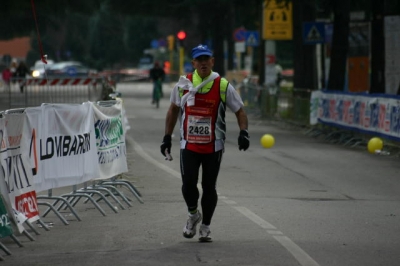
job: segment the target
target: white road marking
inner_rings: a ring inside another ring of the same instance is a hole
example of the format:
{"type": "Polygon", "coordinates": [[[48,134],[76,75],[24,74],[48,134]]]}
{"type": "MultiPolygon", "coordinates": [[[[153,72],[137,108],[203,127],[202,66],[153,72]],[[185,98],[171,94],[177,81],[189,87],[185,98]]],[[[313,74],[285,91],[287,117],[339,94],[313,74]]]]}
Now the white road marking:
{"type": "Polygon", "coordinates": [[[319,264],[312,258],[302,249],[289,238],[286,236],[278,236],[274,235],[273,237],[284,247],[289,251],[302,266],[319,266],[319,264]]]}
{"type": "MultiPolygon", "coordinates": [[[[320,266],[317,262],[295,243],[291,239],[286,236],[273,225],[263,219],[245,207],[238,206],[236,202],[229,199],[225,196],[219,195],[219,199],[220,199],[225,203],[230,206],[262,228],[284,247],[288,251],[292,254],[294,258],[298,261],[301,266],[320,266]]],[[[170,174],[174,177],[181,179],[181,174],[156,160],[144,151],[142,147],[130,136],[126,136],[127,140],[133,144],[135,150],[142,158],[151,163],[170,174]]],[[[198,187],[200,186],[198,183],[198,187]]]]}
{"type": "Polygon", "coordinates": [[[261,227],[265,229],[276,229],[276,227],[264,220],[260,217],[245,207],[238,206],[234,206],[232,207],[241,213],[255,223],[261,227]]]}

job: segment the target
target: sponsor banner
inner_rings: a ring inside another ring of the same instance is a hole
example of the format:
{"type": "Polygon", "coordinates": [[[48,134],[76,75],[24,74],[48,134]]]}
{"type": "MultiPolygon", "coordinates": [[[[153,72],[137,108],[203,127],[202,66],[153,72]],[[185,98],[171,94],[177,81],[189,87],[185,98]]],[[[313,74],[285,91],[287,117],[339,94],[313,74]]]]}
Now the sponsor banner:
{"type": "Polygon", "coordinates": [[[330,124],[351,129],[355,129],[365,133],[385,136],[392,139],[400,140],[400,97],[393,96],[389,97],[382,95],[377,96],[365,94],[354,94],[338,92],[314,91],[310,100],[319,102],[317,110],[313,109],[310,113],[310,123],[315,125],[315,115],[319,122],[330,124]]]}
{"type": "Polygon", "coordinates": [[[46,104],[39,107],[29,108],[25,109],[26,115],[26,121],[24,129],[24,141],[26,145],[25,153],[29,155],[33,173],[36,190],[38,192],[50,189],[79,184],[99,177],[99,168],[97,164],[97,154],[95,134],[93,124],[94,115],[93,110],[89,104],[76,105],[70,104],[46,104]]]}
{"type": "Polygon", "coordinates": [[[126,111],[123,104],[123,99],[119,98],[117,98],[119,102],[120,100],[122,104],[122,113],[124,129],[124,133],[126,134],[126,132],[130,130],[131,127],[130,126],[129,121],[126,114],[126,111]]]}
{"type": "MultiPolygon", "coordinates": [[[[2,238],[10,235],[13,234],[12,225],[9,220],[10,215],[12,214],[11,209],[11,205],[6,188],[4,173],[3,171],[0,171],[0,201],[1,199],[0,208],[0,238],[2,238]]],[[[4,118],[0,115],[0,146],[2,150],[4,146],[5,148],[5,144],[3,141],[3,133],[5,130],[4,118]]],[[[1,159],[1,154],[0,157],[1,159]]]]}
{"type": "Polygon", "coordinates": [[[1,238],[12,235],[13,233],[13,232],[9,216],[7,209],[4,202],[3,197],[4,196],[0,195],[0,238],[1,238]]]}
{"type": "Polygon", "coordinates": [[[316,125],[318,122],[318,115],[319,99],[321,98],[322,92],[320,91],[313,91],[311,95],[310,102],[310,125],[316,125]]]}
{"type": "Polygon", "coordinates": [[[1,191],[5,199],[8,197],[9,201],[5,200],[11,207],[14,214],[13,218],[17,221],[18,229],[22,234],[23,230],[22,223],[28,219],[29,222],[33,222],[39,219],[39,211],[37,205],[36,193],[29,159],[24,151],[22,141],[23,129],[25,117],[25,113],[11,113],[9,114],[3,114],[4,118],[4,122],[3,139],[0,151],[1,164],[1,170],[4,176],[1,183],[2,187],[1,191]]]}
{"type": "Polygon", "coordinates": [[[96,136],[96,143],[98,158],[98,164],[100,172],[100,175],[98,179],[106,179],[128,171],[126,155],[125,128],[124,116],[122,102],[118,101],[113,106],[102,106],[98,104],[88,103],[93,107],[94,113],[94,125],[96,136]]]}

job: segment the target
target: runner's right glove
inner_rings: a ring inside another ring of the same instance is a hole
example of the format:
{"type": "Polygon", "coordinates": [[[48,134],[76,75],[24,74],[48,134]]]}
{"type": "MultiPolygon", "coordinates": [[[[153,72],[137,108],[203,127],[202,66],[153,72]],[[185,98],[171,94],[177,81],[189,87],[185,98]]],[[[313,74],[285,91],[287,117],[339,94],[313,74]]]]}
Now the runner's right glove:
{"type": "Polygon", "coordinates": [[[241,130],[238,138],[238,142],[239,150],[243,150],[246,151],[249,147],[250,143],[249,139],[249,135],[247,130],[241,130]]]}
{"type": "Polygon", "coordinates": [[[167,157],[166,152],[166,150],[168,154],[171,154],[171,135],[165,135],[163,139],[162,143],[160,147],[161,153],[163,156],[167,157]]]}

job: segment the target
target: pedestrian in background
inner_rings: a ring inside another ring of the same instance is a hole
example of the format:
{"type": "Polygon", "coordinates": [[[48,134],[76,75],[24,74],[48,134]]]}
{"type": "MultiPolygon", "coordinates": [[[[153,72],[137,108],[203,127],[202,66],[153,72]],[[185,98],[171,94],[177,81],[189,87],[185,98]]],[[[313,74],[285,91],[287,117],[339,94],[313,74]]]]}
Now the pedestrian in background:
{"type": "Polygon", "coordinates": [[[29,70],[24,61],[21,61],[16,69],[15,75],[18,81],[20,88],[20,92],[23,93],[24,89],[25,80],[28,74],[29,74],[29,70]]]}
{"type": "Polygon", "coordinates": [[[10,65],[10,70],[11,72],[13,77],[17,76],[16,75],[16,70],[18,66],[18,64],[17,59],[13,59],[10,65]]]}
{"type": "Polygon", "coordinates": [[[2,72],[2,78],[4,82],[5,86],[5,91],[11,90],[10,89],[10,84],[12,76],[12,72],[11,72],[10,68],[6,67],[2,72]]]}
{"type": "Polygon", "coordinates": [[[282,82],[282,71],[283,71],[282,67],[278,62],[277,60],[275,64],[276,78],[276,85],[279,91],[281,80],[282,82]]]}
{"type": "Polygon", "coordinates": [[[239,150],[247,150],[249,146],[248,119],[243,107],[243,101],[232,85],[224,78],[220,77],[218,73],[212,71],[214,64],[214,58],[210,49],[205,45],[199,45],[192,49],[192,64],[194,72],[180,78],[172,91],[170,99],[171,103],[166,115],[165,134],[160,148],[162,154],[171,160],[171,136],[178,118],[180,119],[180,165],[182,181],[182,192],[189,214],[189,218],[183,229],[183,237],[192,239],[196,234],[197,224],[201,222],[199,233],[199,241],[208,242],[212,240],[210,226],[217,203],[218,198],[216,188],[216,184],[224,149],[226,127],[225,118],[226,105],[235,113],[240,131],[238,141],[239,150]],[[202,177],[201,182],[203,193],[201,199],[202,215],[199,210],[198,203],[200,195],[197,187],[200,165],[202,169],[202,177]]]}

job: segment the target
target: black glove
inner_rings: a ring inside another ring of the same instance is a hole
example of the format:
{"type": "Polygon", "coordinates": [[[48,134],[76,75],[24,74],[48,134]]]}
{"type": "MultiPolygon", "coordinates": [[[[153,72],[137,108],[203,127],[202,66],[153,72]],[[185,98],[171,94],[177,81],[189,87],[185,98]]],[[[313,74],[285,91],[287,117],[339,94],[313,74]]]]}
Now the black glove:
{"type": "Polygon", "coordinates": [[[161,147],[160,145],[161,154],[166,157],[166,155],[165,151],[167,151],[169,155],[170,153],[171,155],[171,135],[165,135],[162,142],[161,147]]]}
{"type": "Polygon", "coordinates": [[[239,150],[243,150],[246,151],[249,147],[250,143],[249,138],[250,138],[247,130],[241,130],[238,138],[238,142],[239,150]]]}

